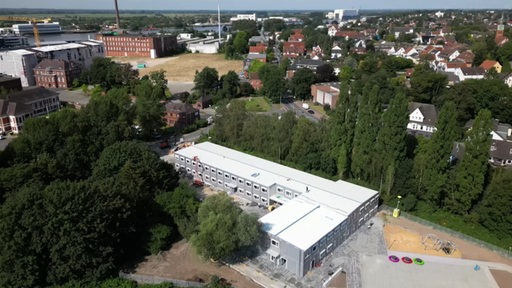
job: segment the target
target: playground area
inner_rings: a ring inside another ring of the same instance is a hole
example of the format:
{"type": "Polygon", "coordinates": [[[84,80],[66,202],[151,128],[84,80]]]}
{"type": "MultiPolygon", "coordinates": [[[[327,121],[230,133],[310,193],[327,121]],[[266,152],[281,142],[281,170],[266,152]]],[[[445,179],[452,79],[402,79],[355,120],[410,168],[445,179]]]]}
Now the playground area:
{"type": "Polygon", "coordinates": [[[423,235],[394,224],[386,224],[384,227],[384,234],[388,249],[388,250],[395,251],[409,252],[419,254],[424,254],[428,255],[455,258],[461,258],[462,254],[455,244],[449,240],[445,240],[435,234],[430,233],[423,235]]]}

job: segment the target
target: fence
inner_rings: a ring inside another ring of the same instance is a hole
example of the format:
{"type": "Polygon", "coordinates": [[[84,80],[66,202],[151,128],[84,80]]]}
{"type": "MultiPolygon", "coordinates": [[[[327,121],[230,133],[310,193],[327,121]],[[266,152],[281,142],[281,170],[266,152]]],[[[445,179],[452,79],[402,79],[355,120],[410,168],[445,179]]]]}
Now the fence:
{"type": "MultiPolygon", "coordinates": [[[[464,234],[443,226],[418,217],[408,213],[400,211],[400,216],[410,220],[443,232],[472,243],[480,246],[507,258],[512,259],[511,253],[507,250],[484,241],[477,239],[468,235],[464,234]]],[[[394,208],[384,205],[380,206],[380,210],[385,211],[392,213],[394,208]]]]}
{"type": "Polygon", "coordinates": [[[159,284],[165,282],[169,282],[174,284],[180,287],[203,287],[207,284],[205,283],[193,282],[174,279],[162,277],[145,275],[135,274],[130,274],[122,272],[119,272],[119,277],[125,279],[136,281],[137,283],[150,284],[159,284]]]}

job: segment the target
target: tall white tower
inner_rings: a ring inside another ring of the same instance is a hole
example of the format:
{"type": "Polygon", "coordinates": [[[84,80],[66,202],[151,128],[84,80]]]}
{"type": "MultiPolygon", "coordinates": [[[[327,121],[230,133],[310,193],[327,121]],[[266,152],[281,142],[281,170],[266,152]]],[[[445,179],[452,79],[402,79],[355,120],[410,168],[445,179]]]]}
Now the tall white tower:
{"type": "Polygon", "coordinates": [[[219,46],[221,42],[221,26],[220,9],[220,0],[218,0],[218,36],[219,46]]]}

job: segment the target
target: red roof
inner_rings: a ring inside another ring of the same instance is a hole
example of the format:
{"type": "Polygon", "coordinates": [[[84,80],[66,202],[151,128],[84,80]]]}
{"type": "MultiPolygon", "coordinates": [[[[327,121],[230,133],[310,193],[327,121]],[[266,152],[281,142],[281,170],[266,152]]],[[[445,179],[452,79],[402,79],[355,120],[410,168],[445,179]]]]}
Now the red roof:
{"type": "Polygon", "coordinates": [[[497,61],[493,60],[484,60],[480,66],[478,67],[480,67],[487,71],[491,69],[497,64],[500,64],[497,61]]]}
{"type": "Polygon", "coordinates": [[[283,54],[288,55],[301,55],[306,51],[304,42],[284,42],[283,47],[283,54]]]}
{"type": "Polygon", "coordinates": [[[255,46],[250,46],[249,49],[249,53],[256,54],[265,54],[267,49],[267,46],[263,44],[259,44],[255,46]]]}
{"type": "Polygon", "coordinates": [[[358,31],[353,31],[344,30],[336,32],[335,36],[338,37],[343,37],[351,39],[355,39],[364,38],[364,35],[358,31]]]}

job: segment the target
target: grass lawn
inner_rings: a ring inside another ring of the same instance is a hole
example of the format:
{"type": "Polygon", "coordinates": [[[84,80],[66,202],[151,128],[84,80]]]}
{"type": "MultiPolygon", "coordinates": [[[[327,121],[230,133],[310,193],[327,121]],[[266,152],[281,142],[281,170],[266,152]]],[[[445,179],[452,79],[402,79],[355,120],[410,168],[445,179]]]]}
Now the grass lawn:
{"type": "Polygon", "coordinates": [[[314,113],[318,113],[322,115],[326,115],[326,113],[322,105],[310,105],[310,108],[316,112],[314,113]]]}
{"type": "Polygon", "coordinates": [[[249,97],[251,98],[246,98],[242,100],[245,101],[245,106],[248,112],[266,112],[270,111],[271,107],[271,106],[268,102],[264,97],[249,97]]]}

